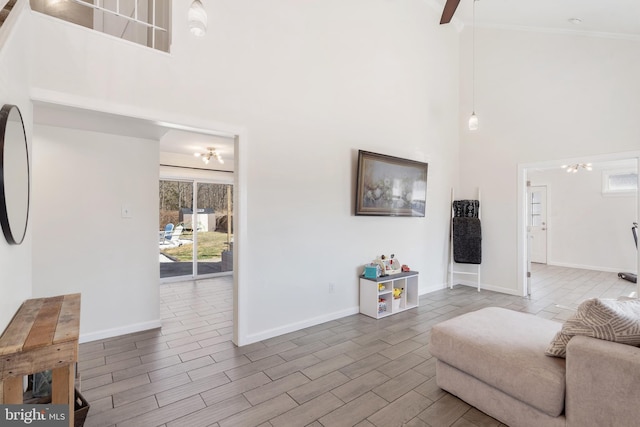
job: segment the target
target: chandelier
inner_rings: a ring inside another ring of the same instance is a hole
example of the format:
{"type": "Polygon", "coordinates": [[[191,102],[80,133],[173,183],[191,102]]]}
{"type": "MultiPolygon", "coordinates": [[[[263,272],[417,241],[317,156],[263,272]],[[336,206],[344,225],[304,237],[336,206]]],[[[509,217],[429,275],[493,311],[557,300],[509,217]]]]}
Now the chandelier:
{"type": "Polygon", "coordinates": [[[562,165],[561,168],[566,170],[567,173],[577,173],[580,168],[590,171],[592,170],[592,164],[590,163],[575,163],[577,164],[566,165],[562,165]]]}
{"type": "Polygon", "coordinates": [[[225,163],[224,162],[224,161],[220,155],[216,150],[216,149],[212,147],[208,147],[206,148],[207,152],[203,153],[199,153],[199,152],[194,153],[194,156],[202,158],[203,162],[207,165],[211,159],[214,158],[221,164],[225,163]]]}

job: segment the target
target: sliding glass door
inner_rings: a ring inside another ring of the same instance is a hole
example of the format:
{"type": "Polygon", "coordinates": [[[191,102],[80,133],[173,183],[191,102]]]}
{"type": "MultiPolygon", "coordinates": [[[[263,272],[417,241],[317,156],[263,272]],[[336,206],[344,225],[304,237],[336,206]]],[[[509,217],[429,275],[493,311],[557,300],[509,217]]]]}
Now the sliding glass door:
{"type": "Polygon", "coordinates": [[[187,181],[179,181],[161,180],[159,186],[159,222],[160,228],[158,234],[160,273],[160,278],[193,275],[193,252],[194,248],[193,231],[190,219],[193,208],[194,183],[187,181]]]}
{"type": "Polygon", "coordinates": [[[232,225],[232,185],[205,183],[197,183],[198,227],[197,239],[198,243],[197,260],[197,274],[202,275],[232,271],[233,263],[232,246],[233,242],[232,225]]]}
{"type": "Polygon", "coordinates": [[[160,218],[158,235],[160,254],[160,279],[175,277],[197,277],[233,271],[233,204],[233,186],[229,184],[222,184],[193,181],[161,180],[159,188],[160,218]]]}

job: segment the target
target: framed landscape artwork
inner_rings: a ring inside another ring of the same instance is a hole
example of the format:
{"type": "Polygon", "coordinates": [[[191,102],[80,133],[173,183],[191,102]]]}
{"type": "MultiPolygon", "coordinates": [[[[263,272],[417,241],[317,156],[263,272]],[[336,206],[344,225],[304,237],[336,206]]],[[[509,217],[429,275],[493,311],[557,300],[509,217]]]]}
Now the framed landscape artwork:
{"type": "Polygon", "coordinates": [[[356,190],[356,215],[425,217],[426,208],[426,197],[428,164],[422,162],[405,159],[359,150],[356,190]]]}

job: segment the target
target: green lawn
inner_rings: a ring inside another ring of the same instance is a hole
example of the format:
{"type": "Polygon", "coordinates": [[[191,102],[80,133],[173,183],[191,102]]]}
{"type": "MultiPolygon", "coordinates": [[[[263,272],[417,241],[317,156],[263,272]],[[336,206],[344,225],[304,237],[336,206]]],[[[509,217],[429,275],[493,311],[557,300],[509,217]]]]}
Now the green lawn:
{"type": "MultiPolygon", "coordinates": [[[[227,234],[220,232],[198,232],[198,261],[207,261],[220,258],[222,251],[227,249],[227,234]]],[[[181,246],[162,250],[161,252],[180,261],[192,261],[193,245],[190,243],[185,243],[181,246]]],[[[180,237],[181,240],[193,240],[192,232],[183,232],[180,237]]]]}

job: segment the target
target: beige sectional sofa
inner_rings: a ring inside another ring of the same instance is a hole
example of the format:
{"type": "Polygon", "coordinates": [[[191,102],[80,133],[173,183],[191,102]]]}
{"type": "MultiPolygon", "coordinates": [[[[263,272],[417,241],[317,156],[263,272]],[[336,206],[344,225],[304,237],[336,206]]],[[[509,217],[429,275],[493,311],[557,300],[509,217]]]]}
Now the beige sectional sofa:
{"type": "Polygon", "coordinates": [[[583,336],[575,336],[568,342],[566,359],[546,356],[545,350],[561,327],[561,323],[541,318],[530,314],[492,307],[465,314],[438,324],[432,327],[430,349],[437,362],[437,383],[440,387],[500,421],[512,427],[568,426],[572,427],[605,426],[619,427],[640,425],[640,348],[583,336]]]}

